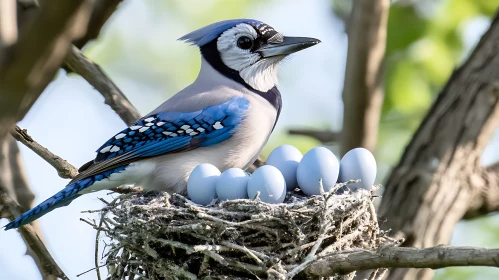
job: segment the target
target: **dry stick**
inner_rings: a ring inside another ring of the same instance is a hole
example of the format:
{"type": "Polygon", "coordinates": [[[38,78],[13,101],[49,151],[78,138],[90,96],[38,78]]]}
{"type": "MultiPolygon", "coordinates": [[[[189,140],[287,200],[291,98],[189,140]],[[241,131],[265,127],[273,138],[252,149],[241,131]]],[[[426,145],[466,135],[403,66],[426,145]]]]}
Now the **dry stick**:
{"type": "MultiPolygon", "coordinates": [[[[319,235],[314,245],[305,259],[301,264],[297,266],[289,272],[287,273],[286,277],[290,279],[292,278],[303,270],[311,263],[316,260],[317,257],[316,254],[322,243],[326,237],[327,232],[330,222],[320,224],[320,230],[319,235]]],[[[327,221],[327,207],[329,199],[334,194],[324,192],[323,184],[321,178],[319,181],[320,188],[320,192],[324,198],[325,207],[321,212],[321,216],[320,221],[327,221]]]]}
{"type": "Polygon", "coordinates": [[[18,126],[16,124],[14,128],[15,129],[11,130],[11,135],[18,141],[22,143],[27,147],[33,151],[43,159],[55,168],[61,178],[73,178],[78,174],[78,170],[72,165],[65,160],[49,151],[49,150],[38,143],[28,134],[26,129],[22,129],[18,126]]]}
{"type": "Polygon", "coordinates": [[[94,261],[97,277],[98,280],[101,280],[101,278],[98,260],[98,255],[99,241],[99,237],[104,219],[103,219],[106,212],[103,211],[101,214],[101,218],[99,224],[96,235],[95,244],[95,250],[94,261]]]}

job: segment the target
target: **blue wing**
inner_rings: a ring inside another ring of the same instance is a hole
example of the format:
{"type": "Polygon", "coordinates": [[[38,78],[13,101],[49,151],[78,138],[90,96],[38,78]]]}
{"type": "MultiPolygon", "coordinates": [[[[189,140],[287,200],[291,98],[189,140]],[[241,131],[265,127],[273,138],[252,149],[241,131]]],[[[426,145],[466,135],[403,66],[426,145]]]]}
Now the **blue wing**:
{"type": "Polygon", "coordinates": [[[233,97],[226,102],[193,112],[164,112],[146,116],[114,136],[98,149],[96,159],[80,168],[80,172],[70,183],[74,182],[135,161],[150,157],[190,150],[213,145],[220,143],[229,138],[234,134],[246,115],[250,107],[249,101],[243,97],[233,97]]]}
{"type": "Polygon", "coordinates": [[[150,157],[169,153],[193,149],[199,147],[215,145],[231,137],[243,119],[249,107],[249,101],[242,97],[235,97],[223,103],[193,112],[170,112],[160,113],[143,118],[114,136],[110,139],[95,152],[99,153],[93,162],[98,163],[119,157],[121,161],[128,161],[140,158],[150,157]]]}

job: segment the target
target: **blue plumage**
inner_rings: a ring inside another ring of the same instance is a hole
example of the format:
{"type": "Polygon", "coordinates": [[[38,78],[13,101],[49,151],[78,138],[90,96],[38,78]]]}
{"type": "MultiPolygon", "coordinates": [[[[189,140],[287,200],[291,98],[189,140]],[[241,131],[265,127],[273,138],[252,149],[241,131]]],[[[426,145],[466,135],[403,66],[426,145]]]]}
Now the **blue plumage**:
{"type": "Polygon", "coordinates": [[[24,213],[6,225],[5,230],[16,228],[29,223],[57,208],[69,205],[73,200],[80,196],[79,192],[84,189],[89,187],[98,181],[108,178],[114,173],[118,173],[124,170],[127,166],[127,165],[108,170],[93,176],[80,180],[68,185],[62,190],[35,207],[24,213]]]}
{"type": "Polygon", "coordinates": [[[163,154],[185,150],[189,150],[200,146],[204,147],[214,145],[228,139],[234,132],[238,125],[242,120],[249,107],[249,101],[242,97],[234,97],[223,103],[194,112],[170,112],[154,114],[143,118],[114,136],[97,150],[98,154],[94,161],[99,162],[110,160],[118,156],[122,156],[129,160],[155,156],[163,154]]]}

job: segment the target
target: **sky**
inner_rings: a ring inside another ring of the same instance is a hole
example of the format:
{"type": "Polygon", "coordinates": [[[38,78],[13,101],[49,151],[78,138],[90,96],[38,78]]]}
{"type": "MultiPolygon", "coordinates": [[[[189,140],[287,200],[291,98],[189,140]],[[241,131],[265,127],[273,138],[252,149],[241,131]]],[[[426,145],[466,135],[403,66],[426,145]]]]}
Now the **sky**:
{"type": "MultiPolygon", "coordinates": [[[[245,16],[266,22],[284,34],[319,38],[323,43],[293,56],[285,62],[280,72],[280,90],[283,95],[284,107],[276,131],[292,125],[298,127],[340,127],[342,114],[341,93],[346,57],[347,39],[341,22],[331,16],[330,0],[303,1],[299,0],[285,1],[281,0],[249,10],[245,16]],[[325,120],[319,124],[316,120],[325,120]]],[[[67,76],[62,70],[38,100],[19,126],[26,129],[35,140],[74,165],[79,166],[95,157],[95,149],[118,131],[125,127],[121,120],[103,101],[103,97],[82,79],[76,76],[67,76]]],[[[111,64],[103,64],[103,68],[125,93],[142,114],[149,112],[171,95],[188,84],[176,83],[168,86],[169,93],[162,92],[161,87],[147,86],[148,76],[161,75],[150,70],[147,64],[139,64],[135,58],[143,56],[140,49],[127,48],[127,42],[143,40],[153,48],[176,52],[175,64],[199,55],[195,49],[175,40],[191,30],[177,23],[167,15],[159,22],[142,1],[126,1],[109,21],[90,53],[99,58],[99,51],[104,52],[101,46],[108,45],[100,42],[114,39],[113,34],[120,33],[125,39],[124,55],[111,64]]],[[[96,218],[91,214],[82,214],[81,211],[102,208],[98,196],[110,200],[112,196],[105,191],[83,196],[68,206],[57,210],[39,219],[39,225],[47,247],[63,270],[72,279],[96,279],[94,271],[77,278],[76,275],[94,267],[95,230],[78,219],[83,218],[96,218]]],[[[7,232],[0,230],[0,279],[33,280],[41,278],[31,258],[25,255],[26,248],[17,231],[13,230],[7,232]]],[[[29,183],[36,196],[36,205],[57,192],[69,182],[60,178],[52,167],[31,151],[21,145],[21,153],[29,183]]],[[[488,25],[488,21],[477,21],[465,30],[467,41],[471,48],[488,25]]],[[[160,67],[176,67],[165,59],[160,67]]],[[[464,240],[468,237],[457,235],[457,242],[464,240]]],[[[2,219],[0,226],[6,225],[7,220],[2,219]]],[[[495,143],[499,142],[497,134],[495,143]]]]}

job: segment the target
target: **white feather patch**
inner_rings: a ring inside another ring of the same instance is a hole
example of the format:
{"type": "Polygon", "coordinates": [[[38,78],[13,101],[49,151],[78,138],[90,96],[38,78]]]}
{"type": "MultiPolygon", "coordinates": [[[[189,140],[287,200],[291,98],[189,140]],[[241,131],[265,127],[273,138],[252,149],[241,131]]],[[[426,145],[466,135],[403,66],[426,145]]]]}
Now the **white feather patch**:
{"type": "Polygon", "coordinates": [[[110,152],[116,152],[120,150],[120,147],[116,146],[113,146],[110,150],[110,152]]]}
{"type": "Polygon", "coordinates": [[[218,129],[216,130],[221,129],[224,127],[221,123],[222,122],[217,121],[213,126],[213,128],[218,129]]]}
{"type": "Polygon", "coordinates": [[[100,153],[106,153],[107,152],[111,149],[112,145],[108,145],[110,146],[107,146],[100,150],[100,153]]]}
{"type": "Polygon", "coordinates": [[[122,138],[126,136],[126,134],[122,133],[121,133],[117,135],[116,134],[115,139],[117,139],[117,140],[122,138]]]}

